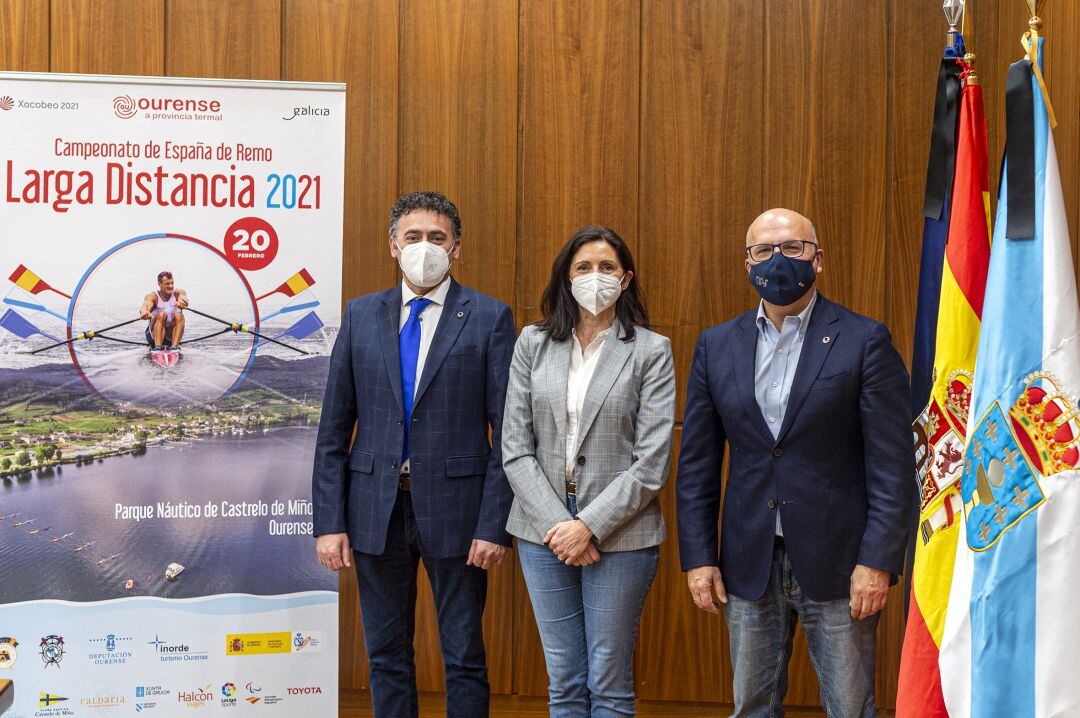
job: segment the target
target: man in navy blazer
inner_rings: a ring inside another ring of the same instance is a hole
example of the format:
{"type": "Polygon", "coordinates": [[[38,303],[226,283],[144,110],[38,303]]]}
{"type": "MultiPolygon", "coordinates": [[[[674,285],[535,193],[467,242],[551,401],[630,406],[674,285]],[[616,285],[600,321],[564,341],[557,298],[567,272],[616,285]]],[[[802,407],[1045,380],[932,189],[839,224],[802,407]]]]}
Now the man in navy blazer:
{"type": "Polygon", "coordinates": [[[908,412],[908,375],[884,325],[827,300],[813,286],[824,256],[811,221],[793,211],[778,209],[764,213],[749,227],[745,267],[762,300],[758,308],[704,331],[697,342],[688,385],[677,481],[677,505],[680,557],[694,601],[701,609],[716,613],[722,603],[731,638],[736,716],[775,716],[787,689],[787,669],[796,621],[802,622],[829,716],[874,716],[875,629],[891,583],[902,569],[913,507],[914,455],[908,412]],[[724,445],[730,446],[730,469],[720,517],[724,445]]]}
{"type": "Polygon", "coordinates": [[[461,223],[455,206],[440,193],[418,192],[400,197],[390,214],[390,250],[405,274],[401,285],[348,301],[332,355],[316,449],[313,476],[314,529],[319,559],[328,569],[339,570],[355,561],[375,716],[393,718],[418,715],[413,646],[418,563],[423,562],[432,586],[445,665],[448,716],[487,716],[489,691],[481,621],[486,598],[487,569],[502,561],[512,541],[505,529],[513,496],[501,465],[501,425],[508,374],[517,333],[509,306],[455,282],[449,275],[450,264],[460,253],[461,223]]]}

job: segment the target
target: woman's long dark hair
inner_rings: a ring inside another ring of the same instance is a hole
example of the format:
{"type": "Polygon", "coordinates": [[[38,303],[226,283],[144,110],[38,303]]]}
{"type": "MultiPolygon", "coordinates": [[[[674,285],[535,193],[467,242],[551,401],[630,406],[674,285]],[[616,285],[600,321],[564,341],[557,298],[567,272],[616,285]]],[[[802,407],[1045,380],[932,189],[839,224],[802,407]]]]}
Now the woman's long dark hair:
{"type": "Polygon", "coordinates": [[[592,225],[583,228],[573,235],[558,253],[552,266],[550,279],[543,293],[540,306],[543,318],[537,325],[540,330],[549,334],[553,340],[562,342],[570,338],[579,318],[579,307],[571,291],[570,268],[574,257],[583,245],[597,241],[604,241],[614,249],[624,272],[635,272],[628,286],[621,294],[616,303],[616,316],[623,332],[622,341],[630,341],[634,338],[636,325],[649,329],[650,325],[643,297],[638,288],[638,281],[632,256],[625,242],[613,231],[606,227],[592,225]]]}

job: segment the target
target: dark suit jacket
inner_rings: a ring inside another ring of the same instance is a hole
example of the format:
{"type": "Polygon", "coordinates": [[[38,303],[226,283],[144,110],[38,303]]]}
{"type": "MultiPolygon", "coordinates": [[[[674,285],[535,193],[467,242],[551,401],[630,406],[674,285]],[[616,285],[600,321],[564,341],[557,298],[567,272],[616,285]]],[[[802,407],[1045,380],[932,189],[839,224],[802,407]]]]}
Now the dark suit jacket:
{"type": "Polygon", "coordinates": [[[823,601],[848,597],[853,567],[860,564],[897,574],[901,573],[913,507],[914,455],[908,407],[909,377],[884,325],[819,297],[810,319],[780,433],[774,440],[755,398],[756,309],[702,332],[697,343],[688,386],[677,480],[678,526],[682,569],[719,564],[727,591],[751,601],[762,597],[768,585],[777,510],[780,514],[787,552],[796,579],[809,599],[823,601]],[[730,471],[724,498],[719,545],[717,532],[725,442],[731,447],[730,471]]]}
{"type": "MultiPolygon", "coordinates": [[[[513,496],[502,468],[500,442],[505,393],[516,334],[510,307],[452,280],[415,396],[410,439],[411,497],[424,556],[438,557],[466,556],[474,538],[510,546],[512,537],[504,531],[513,496]]],[[[389,518],[397,496],[404,435],[399,349],[401,286],[350,300],[343,313],[342,325],[333,350],[317,441],[312,482],[315,535],[348,531],[352,548],[365,553],[383,554],[389,518]],[[355,423],[357,433],[350,452],[349,445],[355,423]]]]}

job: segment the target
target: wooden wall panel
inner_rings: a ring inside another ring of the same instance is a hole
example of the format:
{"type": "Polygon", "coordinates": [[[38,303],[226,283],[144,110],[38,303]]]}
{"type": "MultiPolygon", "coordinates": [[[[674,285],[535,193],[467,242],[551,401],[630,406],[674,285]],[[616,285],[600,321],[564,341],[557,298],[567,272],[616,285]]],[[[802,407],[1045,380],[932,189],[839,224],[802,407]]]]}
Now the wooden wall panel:
{"type": "Polygon", "coordinates": [[[281,0],[169,0],[167,6],[166,72],[172,76],[278,80],[281,72],[281,49],[282,7],[281,0]]]}
{"type": "Polygon", "coordinates": [[[885,246],[889,280],[885,285],[885,321],[892,333],[894,343],[908,365],[913,352],[915,308],[917,297],[923,229],[922,210],[927,160],[929,151],[937,73],[944,50],[946,24],[939,8],[917,3],[892,3],[887,83],[889,102],[888,128],[890,133],[886,203],[888,220],[885,246]],[[927,30],[935,23],[942,29],[938,34],[927,30]]]}
{"type": "Polygon", "coordinates": [[[1054,133],[1065,201],[1065,206],[1073,248],[1074,260],[1080,269],[1080,177],[1077,172],[1080,167],[1080,77],[1080,46],[1076,41],[1080,27],[1080,7],[1074,2],[1058,2],[1048,4],[1044,13],[1043,35],[1047,38],[1045,58],[1046,78],[1051,94],[1051,99],[1059,124],[1054,133]]]}
{"type": "MultiPolygon", "coordinates": [[[[346,119],[346,178],[344,212],[343,301],[385,288],[397,281],[397,269],[386,243],[387,216],[397,196],[398,174],[398,102],[399,78],[397,57],[399,18],[395,4],[382,2],[354,2],[350,0],[286,0],[283,10],[282,80],[341,82],[348,84],[346,119]]],[[[339,667],[340,685],[344,688],[366,688],[368,684],[368,663],[364,646],[354,570],[347,570],[341,574],[339,624],[341,656],[339,667]]]]}
{"type": "MultiPolygon", "coordinates": [[[[699,3],[685,0],[237,0],[0,0],[0,70],[124,73],[348,82],[343,287],[346,298],[388,287],[399,275],[385,243],[388,211],[398,193],[429,186],[446,192],[461,208],[466,233],[458,278],[513,305],[519,325],[539,318],[538,303],[555,251],[584,223],[608,224],[629,241],[657,329],[673,339],[680,397],[698,331],[754,305],[741,254],[746,226],[764,208],[787,205],[814,218],[827,254],[822,290],[855,310],[886,320],[906,361],[910,357],[922,222],[919,216],[933,107],[933,89],[946,28],[938,1],[779,0],[699,3]]],[[[694,609],[677,562],[673,486],[660,495],[671,536],[661,550],[661,568],[644,612],[635,678],[642,698],[730,701],[731,679],[723,621],[694,609]]],[[[518,562],[513,557],[493,572],[486,625],[494,691],[544,695],[548,679],[518,562]]],[[[1074,248],[1080,235],[1080,4],[1051,0],[1043,14],[1048,45],[1047,72],[1060,124],[1055,136],[1074,248]]],[[[975,16],[967,32],[986,97],[993,204],[1004,137],[1004,85],[1008,64],[1018,58],[1028,13],[1020,0],[977,0],[969,5],[975,16]]],[[[368,685],[353,574],[341,575],[341,684],[345,689],[368,685]]],[[[878,703],[893,706],[903,624],[900,589],[894,589],[879,632],[878,703]]],[[[421,689],[441,688],[441,662],[433,611],[423,600],[417,644],[421,689]]],[[[790,705],[817,705],[817,685],[800,636],[791,668],[790,705]]]]}
{"type": "MultiPolygon", "coordinates": [[[[398,149],[400,160],[399,193],[431,188],[445,193],[457,206],[463,222],[462,254],[453,272],[459,281],[512,305],[515,297],[516,221],[518,57],[518,7],[513,0],[491,4],[481,0],[406,0],[402,3],[400,129],[398,149]]],[[[485,626],[492,690],[508,694],[512,689],[512,653],[514,574],[512,554],[499,569],[491,572],[485,626]]],[[[442,660],[436,643],[417,650],[418,678],[427,689],[438,690],[442,684],[442,660]]],[[[438,631],[429,590],[422,593],[418,630],[438,631]]]]}
{"type": "Polygon", "coordinates": [[[50,29],[49,24],[49,0],[6,0],[0,3],[0,70],[9,71],[49,71],[49,64],[50,29]]]}
{"type": "Polygon", "coordinates": [[[636,260],[654,328],[672,338],[678,391],[677,420],[682,418],[685,385],[697,336],[705,328],[754,306],[756,297],[747,280],[743,262],[746,227],[761,210],[764,148],[762,143],[763,89],[753,56],[739,51],[741,39],[759,32],[764,18],[760,4],[727,3],[710,6],[666,0],[643,4],[639,250],[636,260]]]}
{"type": "Polygon", "coordinates": [[[515,297],[517,140],[518,60],[518,9],[516,0],[492,3],[481,0],[404,0],[402,57],[401,138],[401,193],[422,189],[439,189],[452,199],[460,211],[464,228],[461,260],[455,265],[455,276],[462,282],[512,305],[515,297]]]}
{"type": "Polygon", "coordinates": [[[521,4],[520,33],[521,81],[520,98],[518,246],[516,315],[519,325],[539,319],[539,299],[550,274],[550,265],[559,248],[583,225],[599,224],[611,227],[636,251],[638,179],[640,58],[640,4],[633,0],[536,0],[521,4]]]}
{"type": "MultiPolygon", "coordinates": [[[[539,301],[556,253],[575,231],[590,223],[609,226],[637,251],[640,56],[640,4],[631,0],[536,0],[521,4],[519,32],[520,51],[518,229],[516,321],[520,325],[539,319],[539,301]]],[[[520,575],[515,586],[514,690],[521,694],[546,695],[547,682],[542,653],[524,582],[520,575]]]]}
{"type": "Polygon", "coordinates": [[[51,71],[66,72],[131,75],[164,75],[165,33],[165,0],[112,0],[108,2],[93,0],[53,0],[51,7],[51,71]]]}
{"type": "Polygon", "coordinates": [[[886,155],[887,80],[884,69],[887,50],[888,4],[843,0],[826,3],[809,0],[766,0],[763,82],[766,89],[765,136],[765,205],[784,206],[800,211],[815,222],[825,255],[825,271],[821,281],[822,292],[856,311],[879,319],[884,317],[883,277],[885,268],[884,213],[886,155]],[[844,27],[852,31],[841,39],[833,36],[844,27]]]}
{"type": "MultiPolygon", "coordinates": [[[[635,684],[641,700],[665,700],[729,702],[733,700],[728,636],[723,616],[709,614],[696,608],[690,595],[685,574],[680,570],[676,518],[675,471],[673,467],[667,485],[659,496],[669,537],[661,547],[659,570],[645,605],[639,635],[635,676],[635,684]]],[[[676,467],[682,435],[682,427],[676,427],[672,464],[676,467]]]]}

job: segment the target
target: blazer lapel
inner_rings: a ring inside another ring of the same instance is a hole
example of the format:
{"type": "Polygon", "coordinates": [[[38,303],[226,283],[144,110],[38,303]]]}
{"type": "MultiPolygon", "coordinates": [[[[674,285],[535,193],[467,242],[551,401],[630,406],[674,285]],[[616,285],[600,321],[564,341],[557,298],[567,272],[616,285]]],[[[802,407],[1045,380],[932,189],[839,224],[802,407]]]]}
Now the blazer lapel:
{"type": "Polygon", "coordinates": [[[457,282],[452,279],[441,316],[426,358],[423,372],[414,397],[414,407],[418,406],[438,370],[456,341],[465,324],[470,312],[468,295],[457,282]]]}
{"type": "Polygon", "coordinates": [[[550,388],[548,394],[552,412],[555,420],[560,446],[565,446],[568,379],[572,342],[576,340],[572,336],[569,341],[555,342],[548,339],[546,343],[549,361],[544,364],[547,368],[543,380],[546,386],[550,388]]]}
{"type": "Polygon", "coordinates": [[[383,293],[382,302],[378,316],[378,329],[384,362],[390,384],[399,407],[403,414],[404,410],[402,391],[401,372],[399,348],[399,332],[402,292],[400,283],[397,286],[383,293]]]}
{"type": "Polygon", "coordinates": [[[750,422],[769,443],[773,443],[773,436],[765,422],[755,394],[756,352],[759,331],[756,321],[756,312],[751,311],[745,314],[738,322],[738,340],[731,343],[736,386],[745,412],[750,422]]]}
{"type": "Polygon", "coordinates": [[[790,392],[784,420],[775,443],[782,440],[795,420],[826,359],[834,344],[839,331],[838,318],[831,303],[819,294],[804,337],[802,349],[790,392]]]}
{"type": "MultiPolygon", "coordinates": [[[[615,321],[601,351],[597,365],[586,391],[582,409],[574,452],[577,453],[597,416],[602,405],[627,361],[633,353],[634,340],[627,342],[619,338],[622,332],[619,323],[615,321]]],[[[566,397],[565,389],[561,396],[566,397]]],[[[565,405],[562,412],[565,416],[565,405]]],[[[578,341],[572,337],[570,341],[578,341]]]]}

